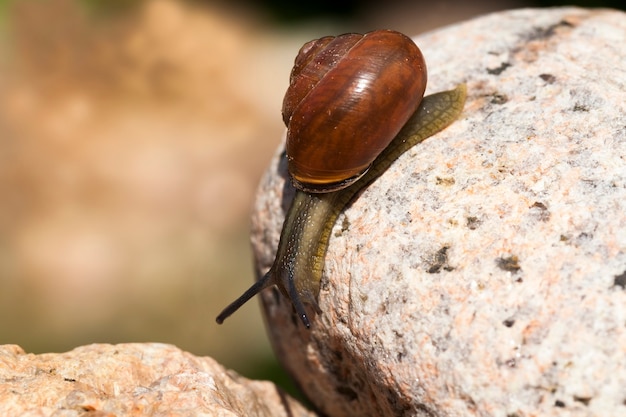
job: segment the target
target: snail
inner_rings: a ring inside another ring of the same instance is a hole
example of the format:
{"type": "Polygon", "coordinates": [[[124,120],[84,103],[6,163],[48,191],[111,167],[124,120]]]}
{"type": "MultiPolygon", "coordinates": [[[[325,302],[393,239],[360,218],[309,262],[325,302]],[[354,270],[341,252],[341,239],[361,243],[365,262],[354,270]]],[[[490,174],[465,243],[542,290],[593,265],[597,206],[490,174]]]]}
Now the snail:
{"type": "Polygon", "coordinates": [[[466,89],[464,85],[423,98],[427,79],[426,66],[420,50],[410,38],[398,32],[387,30],[379,30],[363,34],[347,34],[335,37],[328,36],[308,42],[300,49],[290,76],[290,85],[284,98],[282,112],[287,129],[286,155],[289,174],[296,193],[285,219],[274,263],[266,274],[220,313],[216,319],[219,324],[260,291],[275,285],[291,302],[295,311],[307,329],[311,324],[304,305],[308,304],[320,315],[321,310],[317,303],[325,256],[332,228],[339,214],[355,195],[378,177],[405,151],[448,126],[459,116],[465,103],[466,89]]]}

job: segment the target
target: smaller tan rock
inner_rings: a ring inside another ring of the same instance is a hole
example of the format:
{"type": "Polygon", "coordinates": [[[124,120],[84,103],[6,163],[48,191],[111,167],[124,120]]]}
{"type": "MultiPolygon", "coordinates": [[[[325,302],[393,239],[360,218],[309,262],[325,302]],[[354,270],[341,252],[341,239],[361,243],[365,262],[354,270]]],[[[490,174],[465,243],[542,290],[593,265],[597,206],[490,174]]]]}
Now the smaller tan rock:
{"type": "Polygon", "coordinates": [[[0,345],[0,416],[61,416],[65,417],[85,415],[96,416],[304,416],[315,415],[270,382],[248,380],[226,369],[210,357],[198,357],[169,345],[153,343],[149,344],[125,344],[115,345],[97,344],[79,347],[67,353],[27,354],[18,345],[0,345]]]}

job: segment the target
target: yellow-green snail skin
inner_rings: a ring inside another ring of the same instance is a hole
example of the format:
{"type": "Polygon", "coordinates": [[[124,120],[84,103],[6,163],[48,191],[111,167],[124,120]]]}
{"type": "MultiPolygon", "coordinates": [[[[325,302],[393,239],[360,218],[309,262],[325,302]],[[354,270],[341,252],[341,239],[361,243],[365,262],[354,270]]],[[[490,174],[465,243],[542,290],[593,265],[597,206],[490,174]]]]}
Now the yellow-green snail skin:
{"type": "Polygon", "coordinates": [[[317,301],[330,233],[338,215],[358,192],[376,179],[405,151],[448,126],[459,116],[465,103],[466,89],[464,85],[423,98],[427,79],[426,65],[420,50],[410,38],[396,31],[379,30],[365,34],[348,34],[335,37],[326,37],[306,43],[300,50],[290,77],[290,84],[283,103],[283,119],[288,128],[286,148],[289,174],[297,191],[285,219],[275,260],[270,270],[216,317],[219,324],[260,291],[274,285],[289,299],[304,325],[310,328],[310,319],[303,304],[308,304],[321,314],[317,301]]]}

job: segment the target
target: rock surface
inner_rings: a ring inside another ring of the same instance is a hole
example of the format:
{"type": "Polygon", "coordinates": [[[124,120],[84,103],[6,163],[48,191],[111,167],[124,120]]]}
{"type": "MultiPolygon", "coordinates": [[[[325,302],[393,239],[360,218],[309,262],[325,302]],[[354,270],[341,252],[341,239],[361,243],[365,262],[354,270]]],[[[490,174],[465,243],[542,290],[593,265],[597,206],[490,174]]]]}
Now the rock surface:
{"type": "MultiPolygon", "coordinates": [[[[460,120],[401,157],[340,216],[331,237],[319,301],[323,314],[314,317],[311,330],[307,330],[294,318],[290,304],[275,292],[263,292],[263,303],[276,352],[308,396],[328,416],[554,416],[626,416],[626,159],[626,14],[617,11],[559,8],[517,10],[493,14],[417,37],[429,67],[429,94],[467,82],[469,98],[460,120]]],[[[293,192],[286,182],[285,164],[277,154],[259,189],[253,223],[253,239],[259,275],[272,263],[284,215],[293,192]]]]}
{"type": "Polygon", "coordinates": [[[169,345],[159,344],[122,344],[118,345],[87,345],[62,354],[26,354],[18,345],[0,345],[0,415],[5,416],[154,416],[309,416],[314,415],[270,382],[250,381],[224,368],[209,357],[197,357],[169,345]]]}

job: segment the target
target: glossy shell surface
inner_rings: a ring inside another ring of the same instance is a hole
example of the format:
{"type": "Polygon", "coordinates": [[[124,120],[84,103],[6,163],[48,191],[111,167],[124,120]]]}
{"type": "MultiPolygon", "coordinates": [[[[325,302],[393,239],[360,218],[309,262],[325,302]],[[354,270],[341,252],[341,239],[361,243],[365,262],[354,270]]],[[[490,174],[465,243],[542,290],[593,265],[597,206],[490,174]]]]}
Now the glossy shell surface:
{"type": "Polygon", "coordinates": [[[324,192],[343,188],[358,179],[396,135],[421,102],[426,86],[427,76],[425,62],[420,50],[410,38],[396,31],[381,30],[364,34],[348,34],[335,37],[325,37],[305,44],[297,56],[290,80],[290,85],[283,103],[283,118],[288,128],[286,149],[290,174],[296,187],[311,192],[324,192]]]}

